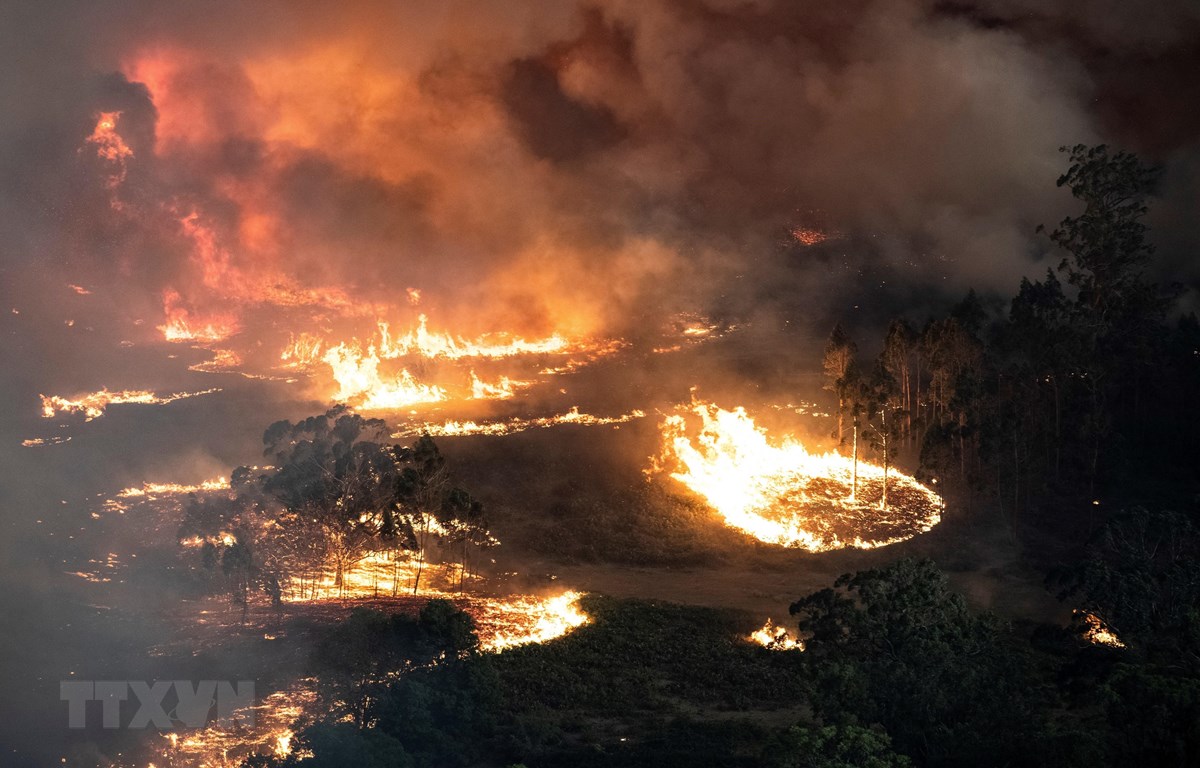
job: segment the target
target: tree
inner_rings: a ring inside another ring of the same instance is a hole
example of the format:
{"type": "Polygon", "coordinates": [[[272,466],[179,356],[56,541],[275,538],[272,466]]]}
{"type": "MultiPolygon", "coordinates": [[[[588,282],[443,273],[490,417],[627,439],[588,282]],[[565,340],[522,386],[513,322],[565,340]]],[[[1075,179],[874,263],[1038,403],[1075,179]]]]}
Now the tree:
{"type": "Polygon", "coordinates": [[[1012,643],[1005,626],[991,615],[974,615],[931,561],[904,559],[884,568],[844,575],[831,587],[794,602],[790,608],[806,641],[804,659],[813,681],[813,706],[824,722],[878,724],[891,736],[897,750],[924,765],[1022,765],[1022,756],[1037,753],[1042,735],[1044,691],[1035,683],[1026,653],[1012,643]]]}
{"type": "Polygon", "coordinates": [[[1146,201],[1160,174],[1158,169],[1142,164],[1136,156],[1126,152],[1110,153],[1106,144],[1090,147],[1082,144],[1059,150],[1070,154],[1071,167],[1057,181],[1057,187],[1068,186],[1073,196],[1085,203],[1082,215],[1064,218],[1050,234],[1050,239],[1069,253],[1059,267],[1068,275],[1069,282],[1078,288],[1080,303],[1102,316],[1140,298],[1147,287],[1141,272],[1154,248],[1146,242],[1147,227],[1141,220],[1148,211],[1146,201]]]}
{"type": "Polygon", "coordinates": [[[766,764],[772,768],[907,768],[912,764],[908,758],[893,751],[890,738],[885,732],[852,725],[832,725],[816,728],[794,726],[781,735],[768,747],[766,764]]]}
{"type": "Polygon", "coordinates": [[[852,434],[852,472],[851,499],[856,499],[858,490],[858,468],[860,452],[860,436],[863,430],[864,417],[869,413],[870,395],[868,385],[863,379],[856,364],[851,364],[842,379],[841,390],[845,410],[850,414],[852,434]]]}
{"type": "Polygon", "coordinates": [[[915,405],[912,380],[913,359],[918,337],[913,328],[904,319],[896,318],[890,323],[885,340],[881,357],[884,367],[899,386],[899,398],[904,417],[906,421],[904,433],[911,438],[912,430],[913,413],[915,405]]]}
{"type": "Polygon", "coordinates": [[[1048,237],[1067,253],[1059,267],[1078,292],[1072,319],[1080,341],[1080,380],[1086,392],[1087,412],[1081,423],[1089,442],[1088,478],[1093,487],[1100,468],[1102,450],[1113,427],[1113,403],[1125,393],[1132,402],[1135,423],[1139,409],[1142,371],[1151,363],[1169,299],[1144,277],[1144,269],[1154,249],[1146,239],[1147,227],[1142,220],[1148,210],[1147,202],[1160,173],[1128,152],[1111,153],[1106,145],[1093,146],[1077,145],[1068,149],[1071,165],[1056,183],[1069,188],[1073,196],[1085,204],[1080,216],[1067,216],[1048,237]]]}
{"type": "Polygon", "coordinates": [[[853,365],[857,347],[838,323],[835,325],[825,347],[823,363],[826,381],[823,388],[834,393],[838,399],[837,426],[837,437],[839,445],[844,441],[844,418],[846,402],[847,375],[853,365]]]}
{"type": "Polygon", "coordinates": [[[247,597],[252,586],[261,586],[277,605],[286,587],[314,597],[332,566],[335,587],[343,595],[347,587],[346,574],[368,554],[390,550],[396,561],[392,592],[398,593],[400,554],[415,551],[419,565],[413,592],[418,591],[428,551],[434,541],[457,549],[462,586],[470,549],[490,545],[481,505],[464,490],[451,483],[445,460],[430,436],[422,436],[411,446],[387,444],[388,428],[381,419],[367,419],[340,406],[324,414],[295,422],[277,421],[264,432],[264,444],[274,466],[262,472],[241,467],[232,473],[234,495],[191,501],[180,529],[180,539],[197,539],[212,546],[201,555],[214,562],[227,532],[238,531],[237,541],[254,553],[253,567],[237,583],[247,597]]]}
{"type": "Polygon", "coordinates": [[[870,377],[864,384],[862,400],[867,417],[866,424],[872,447],[881,458],[884,472],[880,505],[885,511],[888,506],[888,477],[891,460],[896,453],[895,438],[898,432],[898,421],[895,414],[900,410],[899,399],[899,387],[889,371],[885,361],[882,357],[874,368],[870,377]]]}
{"type": "Polygon", "coordinates": [[[1083,557],[1078,562],[1051,572],[1048,582],[1058,588],[1059,599],[1073,599],[1079,608],[1094,613],[1119,634],[1129,639],[1150,633],[1161,638],[1186,626],[1200,608],[1200,571],[1195,566],[1200,560],[1200,531],[1188,516],[1174,512],[1136,508],[1118,513],[1105,523],[1088,543],[1083,557]]]}

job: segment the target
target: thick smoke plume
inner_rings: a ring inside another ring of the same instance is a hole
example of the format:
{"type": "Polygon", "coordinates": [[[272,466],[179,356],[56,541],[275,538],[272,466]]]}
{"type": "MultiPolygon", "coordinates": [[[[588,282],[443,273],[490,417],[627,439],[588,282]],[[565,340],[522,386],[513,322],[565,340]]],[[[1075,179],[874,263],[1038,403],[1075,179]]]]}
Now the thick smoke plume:
{"type": "Polygon", "coordinates": [[[895,284],[878,296],[906,296],[905,284],[937,282],[948,292],[1008,290],[1045,250],[1032,229],[1057,219],[1068,203],[1052,183],[1062,166],[1059,145],[1104,139],[1111,113],[1090,109],[1108,83],[1083,52],[1102,45],[1162,54],[1190,45],[1180,31],[1197,22],[1185,4],[1120,23],[1103,6],[1073,16],[1017,3],[610,3],[592,4],[364,4],[352,12],[304,4],[209,5],[188,9],[76,6],[17,13],[6,48],[25,76],[8,85],[6,227],[14,229],[8,269],[37,260],[75,266],[74,278],[116,281],[124,310],[152,331],[166,309],[243,325],[262,307],[302,307],[319,322],[333,316],[398,314],[409,287],[457,327],[534,333],[620,331],[675,310],[748,312],[787,288],[795,305],[834,311],[881,279],[895,284]],[[100,113],[119,113],[115,128],[128,156],[101,158],[86,141],[100,113]],[[792,231],[838,234],[837,243],[808,247],[792,231]]]}

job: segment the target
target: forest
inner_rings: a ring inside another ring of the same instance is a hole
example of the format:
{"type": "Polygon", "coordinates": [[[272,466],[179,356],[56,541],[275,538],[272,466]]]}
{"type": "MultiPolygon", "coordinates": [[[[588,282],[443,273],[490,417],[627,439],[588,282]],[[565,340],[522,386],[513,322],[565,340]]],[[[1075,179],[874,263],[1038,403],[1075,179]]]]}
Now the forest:
{"type": "MultiPolygon", "coordinates": [[[[849,455],[888,464],[911,462],[967,517],[995,517],[1045,575],[1045,588],[1073,610],[1069,626],[999,616],[970,607],[933,560],[909,557],[843,576],[825,589],[796,596],[790,608],[796,645],[754,645],[743,640],[753,621],[740,611],[589,594],[580,603],[592,620],[564,637],[495,654],[482,651],[472,616],[445,598],[430,599],[414,614],[358,608],[342,622],[321,628],[305,670],[319,680],[320,716],[298,733],[290,755],[251,757],[246,766],[791,766],[795,767],[1192,765],[1200,760],[1200,583],[1195,392],[1200,391],[1200,323],[1174,306],[1175,287],[1153,284],[1143,272],[1151,253],[1144,219],[1157,176],[1135,156],[1101,146],[1068,149],[1070,168],[1059,180],[1083,204],[1083,212],[1046,232],[1062,256],[1039,281],[1023,280],[1005,312],[992,312],[972,291],[943,317],[891,322],[876,359],[867,361],[840,325],[832,330],[824,354],[825,389],[836,404],[834,438],[849,455]]],[[[334,562],[338,572],[370,551],[423,553],[435,536],[462,578],[489,541],[482,506],[455,483],[438,448],[427,435],[407,449],[386,444],[384,423],[337,408],[321,417],[272,425],[263,437],[270,469],[235,472],[232,500],[191,503],[180,536],[202,540],[201,560],[239,605],[259,590],[278,603],[282,588],[305,590],[314,564],[334,562]],[[221,531],[233,532],[237,544],[221,546],[221,531]]]]}

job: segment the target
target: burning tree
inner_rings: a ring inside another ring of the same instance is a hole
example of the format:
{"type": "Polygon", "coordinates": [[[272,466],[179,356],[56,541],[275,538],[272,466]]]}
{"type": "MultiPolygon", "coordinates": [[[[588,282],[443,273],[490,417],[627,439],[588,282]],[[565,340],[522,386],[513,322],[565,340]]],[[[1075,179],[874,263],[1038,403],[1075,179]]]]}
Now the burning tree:
{"type": "Polygon", "coordinates": [[[265,454],[274,460],[273,467],[257,471],[242,467],[233,474],[232,495],[191,504],[179,533],[184,543],[203,547],[214,564],[219,559],[231,584],[239,585],[233,596],[244,603],[251,583],[259,585],[279,603],[284,585],[296,581],[302,596],[308,588],[314,597],[325,575],[332,569],[334,589],[345,595],[348,573],[367,556],[390,553],[394,560],[392,593],[398,592],[399,562],[404,554],[415,554],[418,565],[413,591],[417,593],[431,543],[454,543],[464,572],[470,546],[491,543],[484,526],[481,504],[452,483],[444,458],[431,438],[423,436],[410,447],[385,443],[389,430],[383,420],[365,418],[340,406],[324,414],[294,423],[280,420],[264,432],[265,454]]]}
{"type": "Polygon", "coordinates": [[[433,537],[446,541],[460,544],[461,561],[460,586],[465,575],[466,561],[466,545],[472,541],[482,545],[489,539],[482,524],[482,506],[464,490],[453,485],[445,460],[432,439],[427,435],[419,438],[410,449],[400,449],[400,455],[407,463],[400,475],[398,488],[405,510],[400,517],[415,538],[418,564],[413,590],[414,595],[418,592],[425,564],[425,554],[433,537]]]}

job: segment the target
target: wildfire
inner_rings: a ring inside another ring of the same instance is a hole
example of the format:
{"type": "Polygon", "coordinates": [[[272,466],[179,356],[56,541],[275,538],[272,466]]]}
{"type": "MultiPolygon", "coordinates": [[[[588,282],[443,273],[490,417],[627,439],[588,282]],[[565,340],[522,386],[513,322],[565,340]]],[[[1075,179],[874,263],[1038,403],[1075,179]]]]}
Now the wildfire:
{"type": "Polygon", "coordinates": [[[1098,616],[1093,613],[1076,611],[1077,616],[1082,624],[1082,634],[1085,640],[1093,644],[1122,649],[1127,647],[1104,621],[1098,616]]]}
{"type": "Polygon", "coordinates": [[[322,338],[313,334],[305,332],[298,335],[292,334],[287,345],[281,354],[280,358],[286,368],[308,368],[321,361],[323,356],[322,351],[324,342],[322,338]]]}
{"type": "Polygon", "coordinates": [[[472,596],[455,590],[463,575],[458,564],[424,563],[409,553],[378,552],[370,554],[343,568],[340,574],[335,566],[327,564],[314,574],[292,576],[283,587],[283,599],[288,602],[303,603],[346,599],[406,597],[412,594],[418,572],[423,571],[419,594],[421,598],[438,597],[453,600],[473,615],[483,650],[498,651],[524,644],[548,642],[586,623],[589,619],[578,605],[581,593],[566,591],[554,596],[512,595],[500,598],[472,596]]]}
{"type": "Polygon", "coordinates": [[[578,604],[581,594],[574,591],[568,591],[549,598],[529,596],[518,596],[485,602],[480,607],[480,614],[477,618],[482,646],[486,650],[497,651],[532,643],[544,643],[564,635],[590,621],[578,604]]]}
{"type": "Polygon", "coordinates": [[[389,323],[379,321],[378,326],[380,338],[378,347],[381,358],[390,359],[415,355],[430,358],[440,357],[453,360],[470,357],[489,358],[499,358],[530,354],[552,354],[566,352],[571,345],[566,339],[556,334],[542,340],[530,341],[507,334],[489,334],[472,341],[443,332],[432,332],[428,330],[428,317],[421,313],[416,328],[401,336],[391,337],[389,323]]]}
{"type": "Polygon", "coordinates": [[[446,391],[439,386],[418,383],[407,369],[403,369],[397,374],[389,376],[380,372],[381,358],[373,347],[364,352],[343,343],[328,350],[322,358],[330,367],[339,388],[333,399],[339,402],[352,402],[364,410],[405,408],[411,405],[443,401],[448,397],[446,391]]]}
{"type": "Polygon", "coordinates": [[[479,379],[473,370],[470,372],[472,399],[507,399],[514,396],[517,389],[529,386],[533,382],[523,381],[515,381],[506,376],[502,376],[496,384],[489,384],[479,379]]]}
{"type": "Polygon", "coordinates": [[[164,483],[145,482],[139,487],[130,487],[123,489],[116,494],[118,498],[155,497],[165,495],[181,495],[190,493],[228,490],[230,481],[224,476],[194,484],[164,483]]]}
{"type": "Polygon", "coordinates": [[[763,627],[751,633],[747,639],[764,647],[771,650],[804,650],[804,643],[792,636],[787,628],[775,625],[769,618],[763,627]]]}
{"type": "MultiPolygon", "coordinates": [[[[269,694],[258,703],[236,713],[235,717],[252,716],[251,725],[227,725],[216,723],[197,731],[167,734],[159,756],[168,765],[184,765],[205,768],[235,768],[252,754],[269,754],[279,758],[292,754],[296,726],[315,716],[317,703],[316,680],[308,678],[298,681],[287,689],[269,694]]],[[[572,590],[551,597],[515,596],[504,598],[471,598],[458,600],[474,618],[482,649],[488,652],[499,652],[526,644],[547,642],[562,636],[588,622],[589,618],[578,605],[581,594],[572,590]]]]}
{"type": "Polygon", "coordinates": [[[39,447],[63,444],[71,440],[71,436],[52,436],[54,437],[24,439],[21,443],[23,447],[39,447]]]}
{"type": "MultiPolygon", "coordinates": [[[[106,186],[111,190],[115,190],[124,180],[127,174],[126,163],[127,159],[133,156],[133,152],[115,130],[121,114],[120,110],[113,112],[102,112],[97,115],[97,123],[91,134],[86,139],[84,143],[95,146],[97,156],[111,165],[113,169],[106,180],[106,186]]],[[[120,209],[121,205],[114,198],[112,205],[114,209],[120,209]]]]}
{"type": "Polygon", "coordinates": [[[591,426],[618,425],[645,417],[645,411],[638,410],[612,417],[603,417],[581,412],[578,406],[574,406],[566,412],[548,417],[528,418],[518,418],[502,421],[461,421],[451,420],[440,423],[413,424],[391,435],[396,439],[426,434],[433,436],[506,435],[537,428],[546,428],[561,425],[577,424],[591,426]]]}
{"type": "Polygon", "coordinates": [[[939,523],[943,502],[938,495],[908,476],[891,469],[887,473],[889,506],[881,508],[885,468],[859,460],[856,470],[851,459],[836,453],[812,454],[798,441],[788,436],[774,445],[741,407],[726,411],[710,403],[695,402],[663,420],[663,449],[652,468],[663,469],[706,500],[729,525],[765,542],[817,552],[843,547],[872,548],[904,540],[939,523]],[[698,417],[701,426],[694,440],[689,436],[688,417],[698,417]],[[855,471],[857,475],[858,494],[852,492],[855,471]]]}
{"type": "Polygon", "coordinates": [[[557,334],[533,341],[507,333],[486,334],[472,340],[445,332],[430,331],[426,315],[420,315],[416,326],[404,334],[394,335],[388,322],[377,321],[377,335],[365,344],[356,340],[333,344],[311,333],[294,334],[279,356],[283,367],[307,370],[320,361],[327,365],[338,388],[332,399],[367,410],[390,410],[457,399],[507,399],[535,382],[503,375],[494,383],[480,379],[474,369],[460,370],[465,386],[443,378],[439,383],[421,382],[410,370],[415,365],[424,366],[427,361],[492,360],[570,354],[582,356],[579,360],[569,360],[565,367],[541,369],[543,375],[562,372],[587,363],[614,349],[613,345],[570,341],[557,334]],[[389,361],[406,361],[403,365],[389,361]]]}
{"type": "Polygon", "coordinates": [[[41,395],[43,418],[53,418],[58,414],[83,413],[88,422],[104,415],[108,406],[116,404],[166,404],[179,400],[219,392],[218,388],[194,392],[184,392],[162,395],[147,390],[125,390],[118,392],[110,392],[106,389],[69,398],[61,396],[51,396],[41,395]]]}
{"type": "Polygon", "coordinates": [[[218,315],[203,319],[198,318],[182,305],[182,296],[172,289],[164,292],[163,303],[165,322],[157,328],[168,342],[192,342],[213,343],[221,341],[231,336],[238,331],[238,322],[228,315],[218,315]]]}
{"type": "Polygon", "coordinates": [[[168,765],[202,768],[235,768],[253,754],[270,754],[281,758],[291,754],[295,723],[313,710],[317,699],[315,679],[303,679],[286,690],[271,693],[257,703],[236,712],[231,720],[252,723],[248,725],[214,723],[200,730],[167,733],[163,735],[165,742],[160,749],[159,757],[168,765]]]}
{"type": "Polygon", "coordinates": [[[242,364],[242,359],[240,355],[232,350],[222,349],[215,349],[211,359],[189,366],[189,370],[208,373],[232,371],[242,364]]]}

